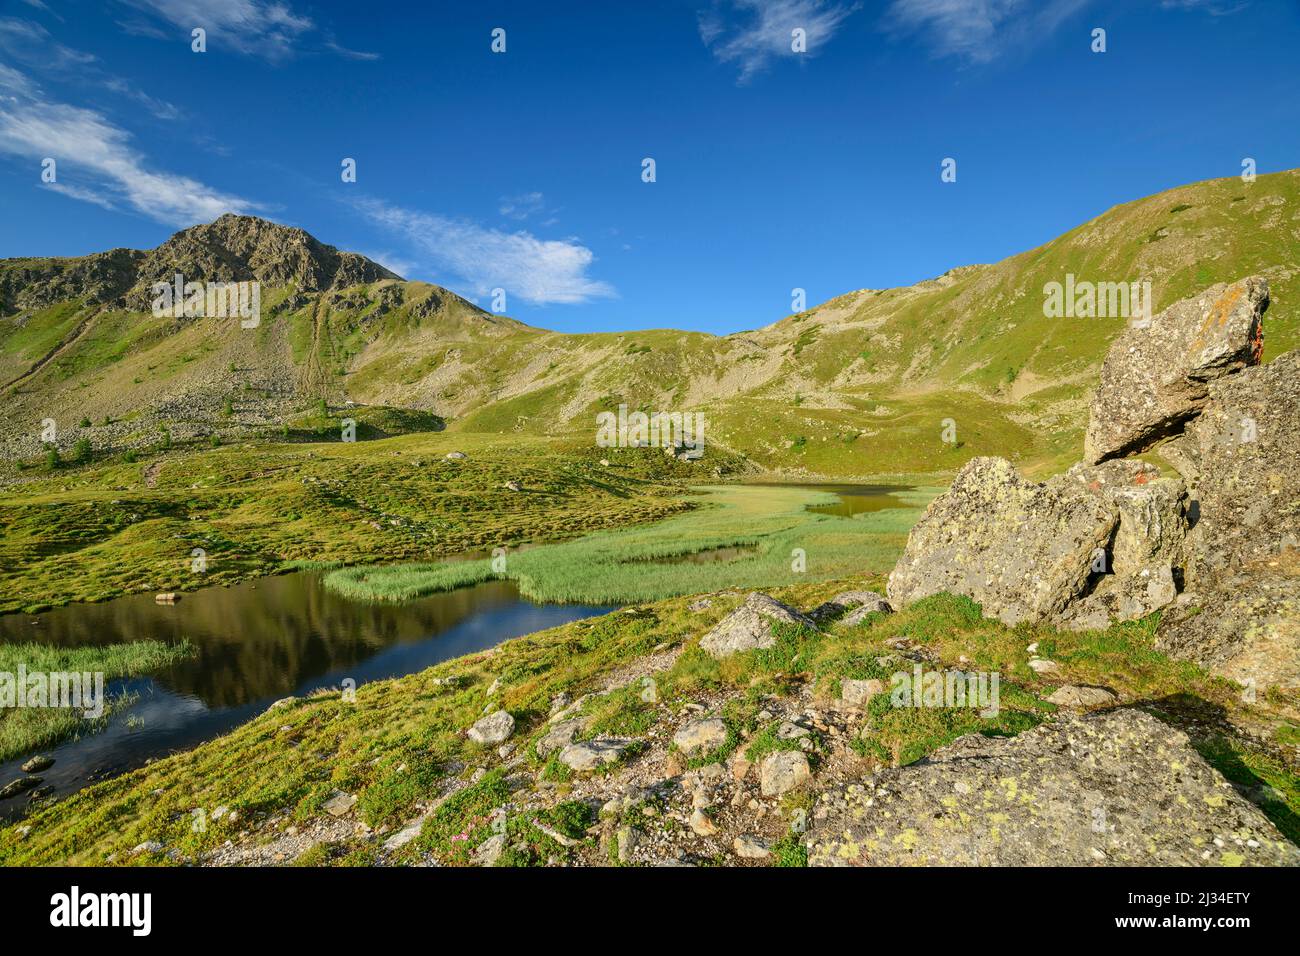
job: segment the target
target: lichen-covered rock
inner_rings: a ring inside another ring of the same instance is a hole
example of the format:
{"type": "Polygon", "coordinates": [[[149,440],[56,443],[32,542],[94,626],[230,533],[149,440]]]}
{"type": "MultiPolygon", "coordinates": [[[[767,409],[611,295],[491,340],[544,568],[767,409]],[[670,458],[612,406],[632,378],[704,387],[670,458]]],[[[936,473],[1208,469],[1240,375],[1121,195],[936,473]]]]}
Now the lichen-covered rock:
{"type": "Polygon", "coordinates": [[[984,613],[1010,624],[1039,621],[1059,613],[1087,585],[1098,550],[1104,552],[1118,521],[1118,507],[1104,497],[1090,492],[1076,479],[1061,474],[1042,484],[1024,480],[1009,461],[999,458],[974,458],[959,472],[948,491],[934,500],[909,534],[907,545],[889,578],[888,598],[897,607],[943,591],[967,596],[983,605],[984,613]]]}
{"type": "Polygon", "coordinates": [[[1269,363],[1212,384],[1210,401],[1201,415],[1188,427],[1183,448],[1196,459],[1199,473],[1193,492],[1197,522],[1190,544],[1189,586],[1198,589],[1202,580],[1260,558],[1276,555],[1288,542],[1300,547],[1300,349],[1282,355],[1269,363]]]}
{"type": "Polygon", "coordinates": [[[1217,576],[1212,583],[1197,591],[1190,601],[1165,613],[1157,634],[1156,649],[1176,658],[1194,660],[1217,675],[1233,680],[1259,693],[1272,684],[1291,690],[1300,689],[1300,551],[1288,550],[1271,559],[1261,559],[1234,572],[1217,576]]]}
{"type": "Polygon", "coordinates": [[[722,658],[740,652],[771,647],[777,642],[771,627],[775,623],[793,625],[816,629],[815,623],[806,615],[759,592],[748,594],[743,604],[713,627],[700,641],[700,647],[716,658],[722,658]]]}
{"type": "Polygon", "coordinates": [[[1177,478],[1161,478],[1159,468],[1138,459],[1108,461],[1100,465],[1077,464],[1067,473],[1091,492],[1101,496],[1116,506],[1119,512],[1119,522],[1111,548],[1107,571],[1119,575],[1134,573],[1155,565],[1166,564],[1182,569],[1184,543],[1188,528],[1186,513],[1187,492],[1184,482],[1177,478]]]}
{"type": "Polygon", "coordinates": [[[1138,620],[1172,603],[1178,597],[1171,566],[1166,564],[1152,566],[1126,574],[1105,575],[1088,595],[1071,603],[1054,621],[1057,625],[1076,631],[1106,629],[1112,622],[1138,620]]]}
{"type": "Polygon", "coordinates": [[[500,744],[510,737],[514,730],[515,720],[507,711],[499,710],[482,718],[469,728],[467,734],[470,740],[481,745],[495,745],[500,744]]]}
{"type": "Polygon", "coordinates": [[[1196,479],[1192,495],[1196,523],[1187,537],[1187,586],[1197,597],[1163,617],[1156,647],[1177,657],[1194,660],[1222,676],[1257,686],[1300,687],[1300,499],[1300,352],[1293,350],[1266,364],[1211,384],[1209,402],[1178,443],[1183,459],[1191,461],[1196,479]]]}
{"type": "Polygon", "coordinates": [[[1198,414],[1209,397],[1208,382],[1259,363],[1262,349],[1262,316],[1269,302],[1267,281],[1260,277],[1251,277],[1229,285],[1219,284],[1167,308],[1144,327],[1132,326],[1113,343],[1101,369],[1100,382],[1093,396],[1085,439],[1084,459],[1091,463],[1143,451],[1161,439],[1178,433],[1186,422],[1198,414]]]}
{"type": "Polygon", "coordinates": [[[873,591],[865,590],[841,592],[820,605],[809,613],[809,617],[819,624],[838,618],[848,612],[852,612],[843,621],[848,624],[857,624],[869,614],[878,612],[891,613],[892,609],[887,600],[881,595],[873,591]]]}
{"type": "Polygon", "coordinates": [[[811,779],[811,769],[806,755],[799,751],[784,750],[775,752],[764,758],[760,766],[760,789],[764,796],[780,796],[811,779]]]}
{"type": "Polygon", "coordinates": [[[873,779],[828,791],[813,814],[813,825],[806,838],[810,865],[969,865],[1054,866],[1300,865],[1300,849],[1286,840],[1266,817],[1190,747],[1187,735],[1138,710],[1117,709],[1081,716],[1066,716],[1012,738],[963,737],[917,764],[880,771],[873,779]]]}
{"type": "Polygon", "coordinates": [[[536,741],[535,750],[539,757],[546,758],[552,753],[572,743],[576,736],[583,731],[591,719],[583,716],[566,720],[562,720],[550,725],[545,733],[536,741]]]}
{"type": "Polygon", "coordinates": [[[573,770],[580,772],[590,771],[602,766],[616,763],[631,744],[631,740],[609,738],[569,744],[562,749],[558,758],[561,763],[573,770]]]}

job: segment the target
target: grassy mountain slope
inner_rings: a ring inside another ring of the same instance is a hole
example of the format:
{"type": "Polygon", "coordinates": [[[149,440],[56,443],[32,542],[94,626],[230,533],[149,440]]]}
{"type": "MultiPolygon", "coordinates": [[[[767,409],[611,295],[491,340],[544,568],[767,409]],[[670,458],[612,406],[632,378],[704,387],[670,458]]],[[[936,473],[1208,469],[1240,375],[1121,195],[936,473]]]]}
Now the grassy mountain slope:
{"type": "Polygon", "coordinates": [[[83,435],[96,447],[118,447],[165,428],[182,438],[279,428],[320,401],[419,409],[447,419],[454,430],[593,436],[595,413],[626,401],[633,408],[706,411],[710,439],[771,468],[829,476],[951,472],[975,454],[1006,454],[1031,469],[1062,465],[1078,456],[1087,400],[1109,343],[1126,325],[1123,317],[1062,319],[1043,316],[1043,286],[1073,273],[1080,282],[1151,282],[1156,310],[1207,286],[1257,272],[1269,277],[1274,301],[1266,319],[1265,360],[1300,344],[1300,169],[1243,182],[1236,178],[1192,184],[1116,207],[1045,245],[991,265],[967,266],[909,288],[855,291],[757,330],[722,337],[666,329],[582,335],[549,333],[485,311],[439,287],[401,280],[360,256],[335,251],[297,230],[234,215],[185,231],[150,253],[119,250],[75,260],[4,260],[0,272],[0,380],[14,413],[0,427],[0,445],[11,460],[39,454],[39,422],[53,416],[64,447],[83,435]],[[260,278],[264,284],[262,326],[245,331],[230,319],[154,319],[147,311],[147,283],[177,271],[195,279],[260,278]],[[941,441],[942,421],[956,424],[956,444],[941,441]]]}

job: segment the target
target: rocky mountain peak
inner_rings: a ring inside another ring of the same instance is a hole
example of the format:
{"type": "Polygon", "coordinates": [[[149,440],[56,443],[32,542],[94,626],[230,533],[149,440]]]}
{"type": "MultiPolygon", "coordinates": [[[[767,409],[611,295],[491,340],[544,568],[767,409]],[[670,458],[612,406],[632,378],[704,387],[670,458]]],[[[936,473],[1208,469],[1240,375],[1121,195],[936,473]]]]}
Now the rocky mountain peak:
{"type": "Polygon", "coordinates": [[[147,287],[155,281],[168,281],[179,271],[187,281],[238,281],[255,279],[272,288],[293,283],[301,292],[311,292],[400,277],[364,256],[323,244],[301,228],[286,226],[253,216],[226,214],[211,223],[197,225],[178,232],[146,256],[139,270],[139,284],[147,287]]]}

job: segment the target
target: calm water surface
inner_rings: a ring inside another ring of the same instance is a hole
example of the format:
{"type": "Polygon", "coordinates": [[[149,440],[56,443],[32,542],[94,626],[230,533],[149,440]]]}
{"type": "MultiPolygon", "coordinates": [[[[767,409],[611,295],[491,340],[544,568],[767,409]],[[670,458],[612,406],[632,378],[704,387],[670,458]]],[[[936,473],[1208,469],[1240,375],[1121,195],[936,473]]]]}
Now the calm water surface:
{"type": "MultiPolygon", "coordinates": [[[[104,731],[42,751],[55,759],[55,764],[38,775],[59,794],[69,793],[92,781],[139,766],[146,761],[217,737],[265,710],[275,700],[341,684],[346,677],[360,684],[417,672],[442,661],[496,645],[503,640],[606,612],[611,608],[581,605],[538,605],[520,597],[513,581],[494,581],[400,604],[372,604],[350,601],[323,588],[321,572],[301,572],[186,593],[176,605],[157,605],[151,592],[101,603],[71,605],[40,614],[0,615],[0,643],[31,641],[63,646],[104,645],[146,639],[175,643],[188,638],[198,655],[150,677],[109,682],[108,692],[131,691],[139,701],[116,712],[104,731]]],[[[21,758],[0,765],[0,786],[21,774],[21,758]]],[[[13,817],[28,800],[24,795],[0,803],[0,816],[13,817]]]]}

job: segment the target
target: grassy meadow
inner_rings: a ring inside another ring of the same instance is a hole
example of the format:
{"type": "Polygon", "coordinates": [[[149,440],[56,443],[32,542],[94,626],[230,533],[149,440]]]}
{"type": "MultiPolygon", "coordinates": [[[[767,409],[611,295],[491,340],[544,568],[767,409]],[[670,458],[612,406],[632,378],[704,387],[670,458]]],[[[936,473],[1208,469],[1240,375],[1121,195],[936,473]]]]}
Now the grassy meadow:
{"type": "Polygon", "coordinates": [[[501,577],[517,580],[521,593],[535,601],[603,604],[646,601],[731,587],[762,588],[789,585],[801,580],[821,581],[865,573],[880,574],[891,568],[921,510],[941,489],[900,490],[896,495],[900,506],[853,517],[810,513],[807,507],[835,500],[831,494],[794,487],[758,486],[716,486],[697,488],[698,504],[690,512],[647,525],[594,533],[575,540],[505,554],[503,563],[492,559],[345,568],[328,574],[325,585],[348,597],[365,600],[403,600],[501,577]],[[684,559],[718,549],[748,549],[731,560],[694,562],[684,559]],[[794,569],[800,551],[804,567],[794,569]]]}

